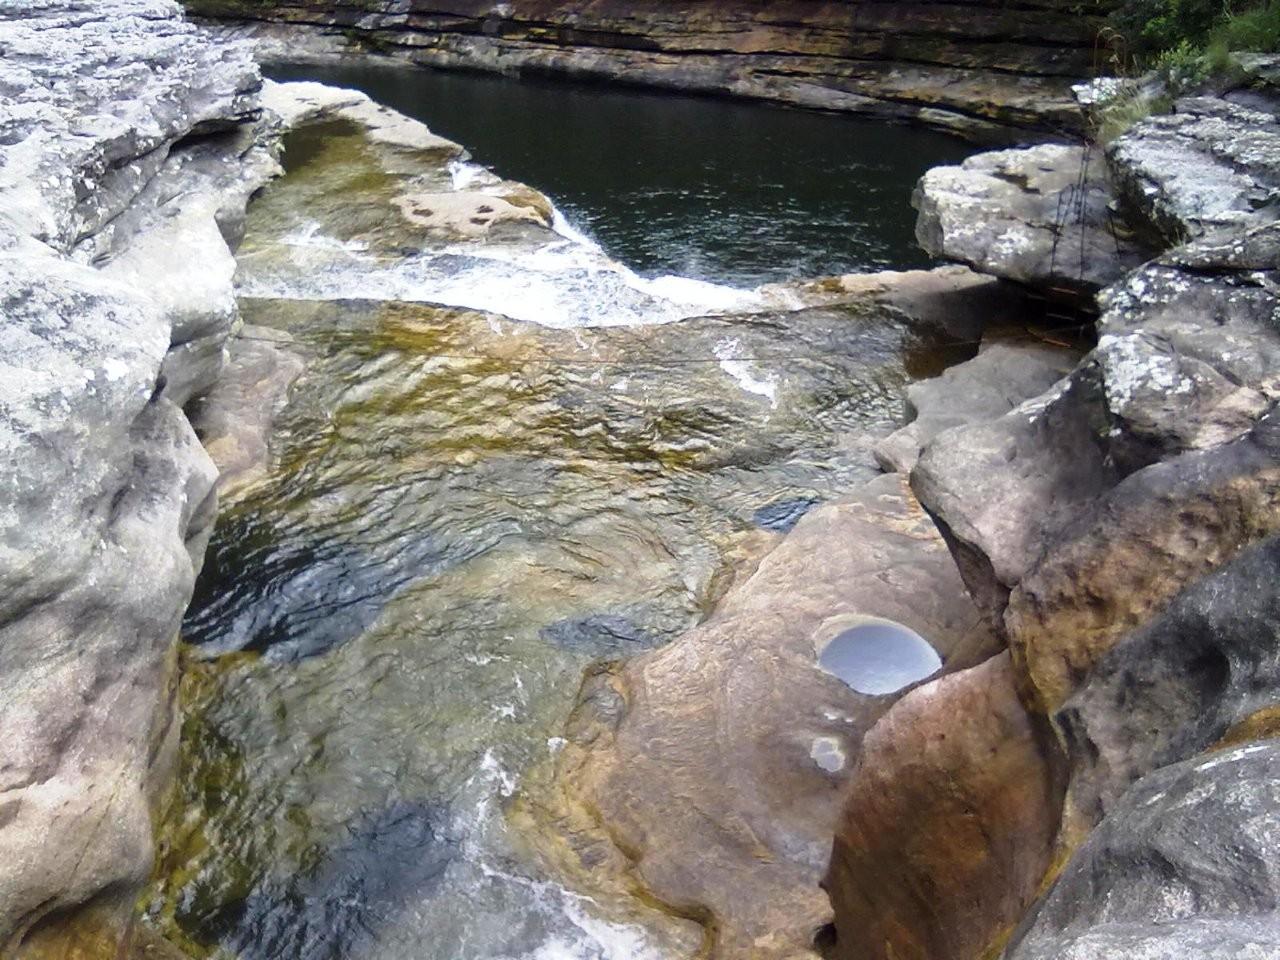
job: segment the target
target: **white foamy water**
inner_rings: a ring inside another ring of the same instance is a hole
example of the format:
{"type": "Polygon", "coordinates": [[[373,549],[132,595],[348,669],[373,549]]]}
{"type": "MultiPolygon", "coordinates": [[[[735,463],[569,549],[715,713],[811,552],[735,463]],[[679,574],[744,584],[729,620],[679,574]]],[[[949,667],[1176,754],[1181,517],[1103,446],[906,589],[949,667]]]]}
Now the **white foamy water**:
{"type": "Polygon", "coordinates": [[[752,367],[752,361],[738,358],[741,354],[742,349],[740,341],[736,338],[719,341],[715,349],[716,356],[720,359],[720,367],[738,382],[744,391],[762,396],[767,399],[772,407],[777,407],[777,379],[775,375],[757,376],[752,367]]]}
{"type": "Polygon", "coordinates": [[[514,795],[519,786],[519,777],[504,765],[493,748],[486,750],[463,791],[473,802],[461,804],[451,828],[460,841],[465,854],[451,869],[457,888],[479,894],[484,887],[504,888],[514,895],[511,899],[524,905],[524,909],[539,918],[532,926],[543,930],[540,941],[516,953],[494,953],[491,960],[671,960],[670,956],[654,944],[650,935],[639,925],[610,921],[602,917],[599,903],[589,896],[574,891],[553,880],[527,876],[495,861],[494,852],[505,849],[506,824],[499,807],[500,799],[514,795]]]}
{"type": "MultiPolygon", "coordinates": [[[[308,224],[273,243],[241,252],[237,282],[240,295],[261,298],[308,300],[361,299],[420,302],[496,313],[512,319],[558,328],[659,324],[707,314],[749,311],[764,306],[758,293],[681,277],[644,278],[607,256],[598,245],[556,212],[556,236],[541,244],[460,243],[401,257],[375,255],[363,244],[325,236],[319,224],[308,224]]],[[[462,163],[452,170],[456,182],[472,182],[491,173],[462,163]]]]}

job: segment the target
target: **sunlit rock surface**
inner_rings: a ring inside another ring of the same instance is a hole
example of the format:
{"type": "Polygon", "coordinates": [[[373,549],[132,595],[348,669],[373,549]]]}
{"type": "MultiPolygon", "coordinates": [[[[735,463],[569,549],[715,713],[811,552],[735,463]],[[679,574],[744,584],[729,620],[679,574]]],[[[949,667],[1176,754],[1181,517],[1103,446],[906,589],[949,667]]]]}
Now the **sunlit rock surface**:
{"type": "Polygon", "coordinates": [[[1224,227],[1245,227],[1276,218],[1277,200],[1280,196],[1280,98],[1270,100],[1269,109],[1255,109],[1214,97],[1179,99],[1172,113],[1145,118],[1107,147],[1107,157],[1120,198],[1152,234],[1171,242],[1191,239],[1224,227]]]}

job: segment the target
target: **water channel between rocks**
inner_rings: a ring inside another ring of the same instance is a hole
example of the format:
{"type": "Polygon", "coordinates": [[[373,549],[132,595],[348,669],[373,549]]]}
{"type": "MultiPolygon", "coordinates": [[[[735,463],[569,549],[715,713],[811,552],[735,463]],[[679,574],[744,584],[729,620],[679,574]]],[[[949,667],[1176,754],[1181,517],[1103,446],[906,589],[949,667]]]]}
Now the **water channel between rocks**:
{"type": "Polygon", "coordinates": [[[189,654],[180,796],[167,825],[149,916],[191,952],[255,960],[653,958],[687,955],[698,946],[685,927],[657,924],[642,905],[594,900],[558,880],[504,813],[527,775],[551,762],[585,666],[664,644],[709,613],[738,558],[756,554],[812,504],[838,495],[872,474],[864,438],[900,416],[904,384],[965,356],[966,349],[909,329],[893,313],[864,303],[780,313],[774,304],[728,285],[914,260],[900,249],[914,175],[960,148],[931,134],[752,106],[570,88],[558,95],[506,81],[404,74],[401,87],[373,91],[475,148],[502,173],[566,195],[610,251],[649,275],[695,264],[698,283],[658,282],[613,263],[595,246],[527,222],[504,223],[480,239],[444,239],[399,214],[402,194],[497,182],[475,168],[431,156],[385,155],[350,124],[323,123],[289,135],[285,176],[252,206],[238,280],[245,320],[262,336],[283,337],[306,365],[275,428],[270,469],[227,498],[184,632],[189,654]],[[794,210],[764,239],[778,211],[727,191],[668,212],[675,226],[644,213],[648,186],[617,204],[630,172],[611,170],[618,144],[568,166],[560,183],[550,174],[589,118],[625,143],[639,126],[670,122],[661,146],[671,164],[708,174],[699,192],[753,170],[762,184],[784,176],[764,132],[809,129],[815,167],[778,186],[794,210]],[[821,168],[831,196],[864,197],[885,223],[858,227],[848,204],[799,185],[821,168]],[[483,137],[486,123],[525,116],[507,135],[524,150],[525,166],[483,137]],[[721,155],[687,131],[720,131],[741,125],[721,155]],[[734,173],[698,164],[729,152],[734,173]],[[733,229],[716,211],[721,202],[739,207],[733,229]],[[809,216],[821,229],[791,229],[809,216]]]}

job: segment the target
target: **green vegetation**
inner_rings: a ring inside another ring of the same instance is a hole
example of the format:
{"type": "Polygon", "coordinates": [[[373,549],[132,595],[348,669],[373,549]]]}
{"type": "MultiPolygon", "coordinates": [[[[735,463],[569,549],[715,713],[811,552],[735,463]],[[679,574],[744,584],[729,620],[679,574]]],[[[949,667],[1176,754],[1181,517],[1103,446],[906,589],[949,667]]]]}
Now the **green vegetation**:
{"type": "Polygon", "coordinates": [[[1232,53],[1245,51],[1280,52],[1280,0],[1122,0],[1109,17],[1109,33],[1127,65],[1142,69],[1155,69],[1163,75],[1174,93],[1233,70],[1232,53]]]}

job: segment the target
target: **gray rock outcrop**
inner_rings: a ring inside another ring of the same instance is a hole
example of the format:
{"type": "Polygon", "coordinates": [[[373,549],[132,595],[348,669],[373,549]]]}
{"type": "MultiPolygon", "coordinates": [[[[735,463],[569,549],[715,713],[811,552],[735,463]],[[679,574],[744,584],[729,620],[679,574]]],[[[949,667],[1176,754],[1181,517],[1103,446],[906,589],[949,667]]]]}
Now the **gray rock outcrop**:
{"type": "Polygon", "coordinates": [[[1280,597],[1274,587],[1280,564],[1280,539],[1273,537],[1240,553],[1210,575],[1186,588],[1151,622],[1128,636],[1107,653],[1056,717],[1065,731],[1074,761],[1071,796],[1077,810],[1094,823],[1110,810],[1133,782],[1159,768],[1191,758],[1225,739],[1254,736],[1280,719],[1280,597]]]}
{"type": "Polygon", "coordinates": [[[980,271],[1035,286],[1089,292],[1116,280],[1145,259],[1143,250],[1131,242],[1113,210],[1105,163],[1095,148],[1050,144],[1026,149],[988,152],[969,157],[959,166],[933,168],[921,179],[912,201],[919,212],[916,233],[921,246],[933,256],[966,263],[980,271]]]}
{"type": "Polygon", "coordinates": [[[1209,958],[1274,957],[1280,955],[1280,858],[1280,741],[1272,739],[1193,759],[1164,768],[1140,780],[1123,797],[1079,851],[1007,953],[1008,960],[1103,960],[1209,958]]]}
{"type": "MultiPolygon", "coordinates": [[[[1277,417],[1280,334],[1280,230],[1267,186],[1276,157],[1269,116],[1218,100],[1180,105],[1187,113],[1140,123],[1109,156],[1113,181],[1140,171],[1149,187],[1125,194],[1130,218],[1176,228],[1148,232],[1158,240],[1192,238],[1135,268],[1125,267],[1099,295],[1098,343],[1062,381],[1000,416],[942,431],[926,444],[911,474],[912,489],[945,536],[972,595],[1009,646],[1015,684],[1052,773],[1051,799],[1063,801],[1054,856],[1066,869],[1015,938],[1010,960],[1075,957],[1273,956],[1277,948],[1276,882],[1280,813],[1274,786],[1275,734],[1280,722],[1275,673],[1275,537],[1280,531],[1280,434],[1277,417]],[[1239,175],[1263,187],[1262,195],[1234,189],[1239,175]],[[1209,169],[1195,194],[1191,160],[1209,169]]],[[[1028,178],[998,174],[958,195],[1015,198],[984,218],[976,204],[951,219],[952,258],[1042,286],[1060,283],[1051,270],[1029,270],[991,239],[1035,234],[1037,206],[1026,209],[1028,178]]],[[[1003,865],[994,859],[957,893],[952,862],[938,857],[906,881],[887,876],[877,898],[891,905],[938,884],[932,904],[1000,878],[1003,865]]],[[[916,785],[911,815],[928,824],[955,802],[952,769],[966,769],[963,755],[916,785]]],[[[922,184],[922,233],[937,229],[948,200],[938,175],[922,184]]],[[[861,940],[867,921],[854,900],[836,919],[836,931],[863,953],[880,949],[861,940]]],[[[856,782],[845,815],[857,824],[879,798],[856,782]]],[[[1032,165],[1034,150],[1010,161],[1006,152],[972,166],[1007,173],[1032,165]]],[[[858,866],[857,854],[837,842],[831,876],[840,878],[858,866]]],[[[1010,821],[1024,820],[1044,804],[1008,794],[1010,821]]],[[[985,956],[1003,946],[997,922],[970,944],[985,956]]],[[[1010,914],[994,894],[973,907],[1003,922],[1010,914]]],[[[906,836],[880,853],[882,862],[911,855],[912,839],[906,836]]],[[[894,955],[934,956],[902,936],[894,955]]],[[[945,721],[945,707],[917,718],[920,726],[945,721]]],[[[1069,197],[1071,186],[1057,184],[1047,194],[1069,197]]]]}
{"type": "Polygon", "coordinates": [[[1240,227],[1280,218],[1280,121],[1274,112],[1250,108],[1221,98],[1201,97],[1178,100],[1172,113],[1144,118],[1106,148],[1115,188],[1129,215],[1143,224],[1152,236],[1173,244],[1226,227],[1240,227]]]}
{"type": "Polygon", "coordinates": [[[245,126],[253,120],[258,74],[247,46],[211,44],[167,0],[115,0],[88,5],[36,0],[7,7],[0,30],[0,359],[0,595],[0,726],[0,954],[21,955],[30,937],[48,944],[47,917],[75,926],[78,908],[91,902],[108,939],[119,933],[152,863],[151,809],[167,784],[176,744],[176,635],[215,515],[214,469],[180,407],[216,380],[236,311],[231,292],[231,241],[246,198],[276,167],[270,153],[245,126]]]}

